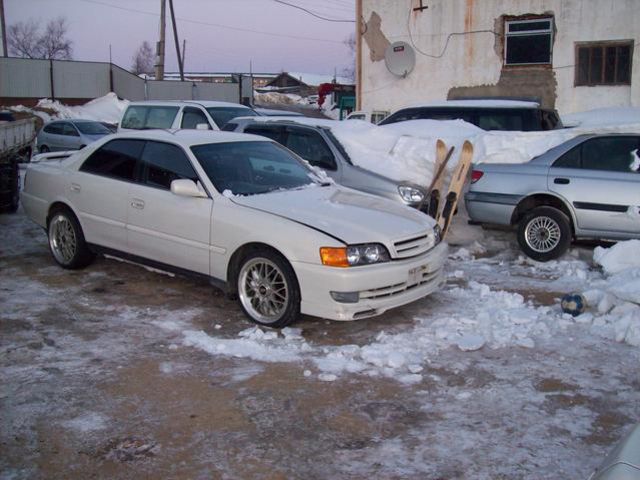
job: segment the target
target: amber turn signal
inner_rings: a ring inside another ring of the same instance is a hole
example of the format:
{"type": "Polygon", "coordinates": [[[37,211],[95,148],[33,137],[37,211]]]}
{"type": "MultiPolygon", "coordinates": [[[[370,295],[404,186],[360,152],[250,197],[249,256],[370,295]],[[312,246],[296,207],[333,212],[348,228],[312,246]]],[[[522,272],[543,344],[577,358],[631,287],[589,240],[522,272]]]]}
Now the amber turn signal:
{"type": "Polygon", "coordinates": [[[347,257],[347,249],[343,247],[338,248],[330,247],[320,247],[320,255],[323,266],[324,265],[336,267],[349,267],[349,263],[347,257]]]}

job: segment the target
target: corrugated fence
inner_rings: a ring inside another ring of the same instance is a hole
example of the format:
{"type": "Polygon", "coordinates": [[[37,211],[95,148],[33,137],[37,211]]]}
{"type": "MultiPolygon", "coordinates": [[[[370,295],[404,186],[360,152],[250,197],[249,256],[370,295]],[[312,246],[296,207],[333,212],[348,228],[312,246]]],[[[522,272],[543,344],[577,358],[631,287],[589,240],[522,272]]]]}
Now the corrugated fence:
{"type": "Polygon", "coordinates": [[[40,98],[69,99],[94,99],[112,91],[122,98],[134,101],[141,100],[214,100],[240,102],[242,97],[250,97],[250,79],[248,84],[242,77],[242,83],[213,83],[185,81],[167,81],[145,80],[113,64],[100,62],[88,62],[10,58],[0,58],[0,99],[40,98]]]}

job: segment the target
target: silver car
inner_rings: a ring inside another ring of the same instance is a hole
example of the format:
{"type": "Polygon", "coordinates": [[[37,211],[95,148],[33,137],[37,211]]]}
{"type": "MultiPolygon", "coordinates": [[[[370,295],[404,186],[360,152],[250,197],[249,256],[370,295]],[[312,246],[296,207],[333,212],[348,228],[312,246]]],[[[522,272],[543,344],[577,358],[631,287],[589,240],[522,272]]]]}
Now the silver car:
{"type": "Polygon", "coordinates": [[[46,123],[37,136],[37,145],[39,153],[44,153],[52,151],[78,150],[91,143],[107,135],[113,133],[105,126],[99,122],[88,120],[60,120],[46,123]]]}
{"type": "Polygon", "coordinates": [[[233,119],[227,126],[233,127],[234,131],[254,134],[270,138],[283,145],[314,166],[322,169],[338,184],[403,203],[411,207],[426,210],[425,189],[409,181],[400,182],[355,165],[354,165],[344,147],[332,133],[330,128],[321,124],[314,125],[311,119],[305,118],[305,123],[297,123],[295,117],[290,119],[275,119],[267,121],[246,117],[233,119]]]}
{"type": "Polygon", "coordinates": [[[640,181],[639,164],[640,134],[601,134],[578,136],[523,164],[480,164],[473,170],[470,188],[465,198],[470,219],[479,224],[516,225],[518,241],[525,254],[538,261],[547,261],[558,257],[564,253],[574,239],[622,240],[640,237],[640,181]]]}

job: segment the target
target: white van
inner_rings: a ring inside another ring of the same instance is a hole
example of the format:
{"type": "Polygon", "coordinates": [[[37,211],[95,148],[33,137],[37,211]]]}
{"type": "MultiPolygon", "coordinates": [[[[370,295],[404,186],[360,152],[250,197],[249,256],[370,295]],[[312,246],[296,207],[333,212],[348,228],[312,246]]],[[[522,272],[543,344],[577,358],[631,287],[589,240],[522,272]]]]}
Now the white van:
{"type": "Polygon", "coordinates": [[[237,103],[214,101],[143,101],[139,102],[131,102],[124,112],[118,126],[118,131],[142,130],[147,129],[194,129],[199,128],[203,129],[220,130],[230,119],[240,116],[254,116],[258,115],[253,109],[237,103]]]}

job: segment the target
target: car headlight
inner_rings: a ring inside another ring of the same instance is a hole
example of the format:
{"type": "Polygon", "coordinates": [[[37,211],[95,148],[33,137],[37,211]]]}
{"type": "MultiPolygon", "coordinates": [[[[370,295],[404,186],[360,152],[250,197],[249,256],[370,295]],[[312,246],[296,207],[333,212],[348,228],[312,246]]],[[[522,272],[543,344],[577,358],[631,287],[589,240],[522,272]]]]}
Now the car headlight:
{"type": "Polygon", "coordinates": [[[414,203],[422,202],[424,198],[424,193],[420,189],[406,185],[399,185],[398,190],[399,194],[404,202],[413,204],[414,203]]]}
{"type": "Polygon", "coordinates": [[[386,262],[390,260],[389,254],[386,248],[380,244],[361,244],[359,245],[353,245],[345,247],[324,247],[320,248],[320,256],[323,265],[338,267],[347,267],[372,264],[386,262]]]}
{"type": "Polygon", "coordinates": [[[433,229],[434,231],[434,246],[438,245],[442,240],[442,230],[439,224],[436,223],[436,224],[433,229]]]}

